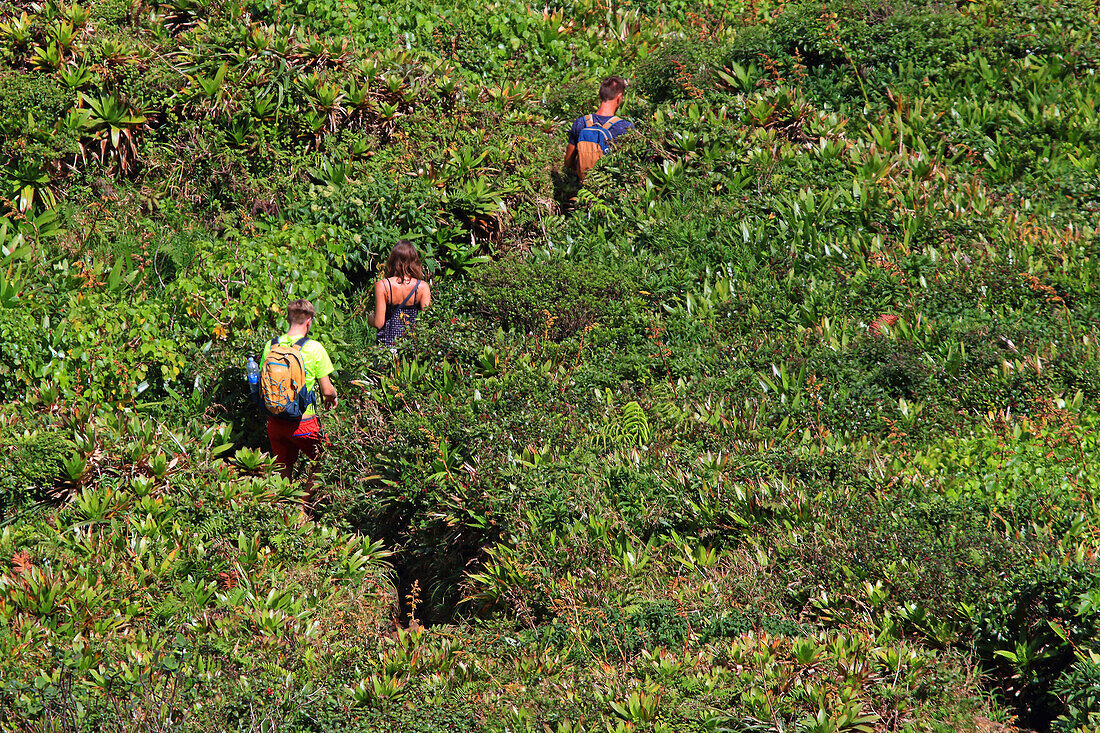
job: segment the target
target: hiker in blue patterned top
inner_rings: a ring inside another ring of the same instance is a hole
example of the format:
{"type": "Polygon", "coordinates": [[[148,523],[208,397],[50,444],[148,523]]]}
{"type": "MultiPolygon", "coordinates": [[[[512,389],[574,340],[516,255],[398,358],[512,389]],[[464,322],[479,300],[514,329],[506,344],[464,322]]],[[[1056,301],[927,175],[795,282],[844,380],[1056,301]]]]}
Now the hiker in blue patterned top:
{"type": "Polygon", "coordinates": [[[577,174],[582,181],[588,171],[602,155],[609,151],[614,140],[620,135],[634,126],[630,121],[620,118],[615,114],[623,101],[627,82],[620,76],[610,76],[602,82],[599,91],[600,105],[595,113],[582,116],[576,119],[570,131],[565,156],[565,166],[577,174]]]}
{"type": "Polygon", "coordinates": [[[430,287],[423,280],[423,269],[419,253],[411,242],[402,239],[397,242],[387,260],[385,268],[385,278],[375,284],[375,310],[370,320],[378,330],[378,345],[393,347],[396,341],[412,328],[420,311],[429,306],[431,302],[430,287]]]}

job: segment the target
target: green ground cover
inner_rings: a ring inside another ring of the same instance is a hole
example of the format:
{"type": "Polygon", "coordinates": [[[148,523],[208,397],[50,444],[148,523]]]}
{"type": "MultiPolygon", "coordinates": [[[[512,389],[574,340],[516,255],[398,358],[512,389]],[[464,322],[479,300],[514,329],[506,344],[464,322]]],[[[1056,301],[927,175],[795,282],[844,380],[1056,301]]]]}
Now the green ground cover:
{"type": "Polygon", "coordinates": [[[0,731],[509,731],[1091,731],[1100,726],[1100,411],[1100,46],[1094,2],[592,2],[557,3],[312,0],[17,0],[0,5],[0,246],[0,478],[0,731]],[[281,307],[300,296],[319,306],[315,332],[337,364],[341,407],[325,416],[332,444],[319,476],[324,500],[314,521],[298,522],[299,487],[273,473],[262,422],[246,399],[244,356],[281,328],[281,307]],[[433,304],[393,359],[364,320],[381,260],[398,237],[413,238],[433,275],[433,304]],[[616,72],[632,82],[623,114],[638,126],[577,190],[559,169],[569,122],[593,107],[598,80],[616,72]]]}

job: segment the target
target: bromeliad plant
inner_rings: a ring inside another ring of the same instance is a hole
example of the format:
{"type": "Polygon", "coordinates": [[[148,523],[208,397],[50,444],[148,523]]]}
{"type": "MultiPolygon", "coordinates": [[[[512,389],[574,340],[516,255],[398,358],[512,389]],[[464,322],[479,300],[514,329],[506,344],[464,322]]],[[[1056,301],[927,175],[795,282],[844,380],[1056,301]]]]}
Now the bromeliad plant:
{"type": "Polygon", "coordinates": [[[1088,2],[895,6],[875,0],[834,15],[802,0],[734,9],[645,2],[629,8],[579,0],[566,12],[517,2],[386,5],[367,12],[332,0],[163,1],[135,13],[113,2],[0,7],[0,353],[0,387],[27,398],[0,408],[0,655],[0,730],[79,728],[509,730],[964,730],[1003,725],[1073,730],[1095,719],[1096,576],[1095,398],[1100,395],[1094,10],[1088,2]],[[342,407],[322,416],[330,442],[318,472],[316,518],[300,516],[301,485],[276,476],[240,377],[244,357],[278,332],[287,299],[309,297],[319,310],[311,334],[330,349],[342,407]],[[399,237],[415,240],[432,278],[433,303],[394,352],[378,349],[367,318],[381,261],[399,237]],[[599,80],[616,72],[631,78],[624,115],[635,123],[577,189],[560,164],[568,123],[594,107],[599,80]]]}
{"type": "Polygon", "coordinates": [[[137,145],[141,135],[148,125],[148,119],[142,111],[124,103],[112,94],[93,96],[85,94],[81,96],[90,111],[83,126],[92,136],[93,143],[98,143],[98,152],[93,151],[104,165],[117,166],[119,173],[124,176],[134,173],[137,165],[137,145]]]}

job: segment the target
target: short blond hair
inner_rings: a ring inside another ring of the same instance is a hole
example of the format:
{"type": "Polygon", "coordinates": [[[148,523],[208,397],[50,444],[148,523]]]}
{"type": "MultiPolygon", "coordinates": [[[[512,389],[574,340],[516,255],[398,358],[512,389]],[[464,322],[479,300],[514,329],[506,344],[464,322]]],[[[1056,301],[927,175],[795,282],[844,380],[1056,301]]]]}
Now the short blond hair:
{"type": "Polygon", "coordinates": [[[287,306],[287,319],[291,325],[301,325],[315,316],[316,312],[315,308],[309,300],[303,299],[297,299],[289,302],[287,306]]]}

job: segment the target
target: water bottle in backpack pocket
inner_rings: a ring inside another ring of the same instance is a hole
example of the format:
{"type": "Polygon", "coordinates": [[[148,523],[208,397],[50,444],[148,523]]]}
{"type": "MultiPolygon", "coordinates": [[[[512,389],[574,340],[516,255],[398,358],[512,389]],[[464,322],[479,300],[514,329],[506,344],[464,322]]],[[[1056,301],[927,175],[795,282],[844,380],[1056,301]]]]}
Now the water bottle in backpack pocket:
{"type": "Polygon", "coordinates": [[[253,354],[249,354],[245,369],[246,379],[249,385],[251,399],[257,403],[259,400],[259,384],[260,368],[255,359],[253,354]]]}
{"type": "Polygon", "coordinates": [[[258,391],[261,403],[269,415],[288,420],[300,420],[309,406],[315,402],[315,396],[306,386],[305,368],[301,352],[303,346],[308,342],[308,338],[304,337],[288,347],[280,344],[276,338],[272,340],[269,351],[259,372],[258,391]]]}

